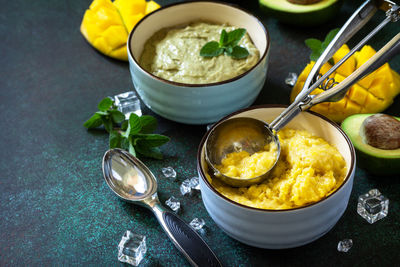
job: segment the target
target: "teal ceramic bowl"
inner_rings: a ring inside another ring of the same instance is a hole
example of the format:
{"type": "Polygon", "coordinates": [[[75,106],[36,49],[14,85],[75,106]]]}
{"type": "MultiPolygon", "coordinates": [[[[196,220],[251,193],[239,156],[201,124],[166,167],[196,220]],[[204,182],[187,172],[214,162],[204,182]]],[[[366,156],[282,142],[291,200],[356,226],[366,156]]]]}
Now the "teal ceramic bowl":
{"type": "MultiPolygon", "coordinates": [[[[205,160],[205,143],[212,129],[206,133],[200,144],[197,157],[202,199],[206,210],[214,221],[226,234],[239,241],[252,246],[271,249],[280,249],[298,247],[311,242],[321,237],[331,230],[346,210],[352,189],[356,166],[356,157],[354,148],[350,140],[340,127],[326,118],[311,111],[301,113],[288,123],[288,127],[294,129],[305,130],[326,140],[340,151],[347,165],[347,173],[343,183],[329,195],[316,202],[301,207],[281,210],[260,209],[239,204],[223,195],[214,188],[211,182],[208,166],[205,160]]],[[[279,106],[265,105],[253,107],[236,112],[226,117],[222,121],[230,118],[247,117],[258,119],[269,123],[283,111],[285,107],[279,106]]]]}
{"type": "Polygon", "coordinates": [[[254,101],[263,87],[266,77],[270,44],[268,32],[263,25],[256,17],[244,10],[228,4],[204,1],[173,4],[163,7],[143,18],[134,28],[130,34],[127,45],[131,77],[135,88],[145,105],[159,115],[171,120],[188,124],[205,124],[215,122],[224,116],[237,110],[251,105],[254,101]],[[256,65],[246,72],[229,80],[215,83],[201,84],[188,84],[169,81],[158,77],[144,70],[138,63],[145,43],[154,33],[163,28],[178,26],[201,20],[206,21],[212,21],[218,23],[226,23],[230,25],[246,29],[256,47],[260,52],[260,58],[256,65]]]}

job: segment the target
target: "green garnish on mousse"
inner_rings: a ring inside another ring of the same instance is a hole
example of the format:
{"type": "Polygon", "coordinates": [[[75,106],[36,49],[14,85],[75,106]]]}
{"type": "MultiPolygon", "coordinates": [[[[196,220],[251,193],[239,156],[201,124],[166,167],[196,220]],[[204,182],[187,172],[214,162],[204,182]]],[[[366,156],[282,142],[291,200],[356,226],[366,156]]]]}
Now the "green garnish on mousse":
{"type": "Polygon", "coordinates": [[[228,32],[223,29],[221,33],[219,42],[215,41],[211,41],[207,43],[201,48],[200,52],[200,56],[207,57],[215,57],[220,55],[224,53],[233,58],[238,59],[246,58],[249,54],[247,49],[238,45],[238,42],[242,39],[246,32],[246,29],[241,28],[228,32]]]}
{"type": "MultiPolygon", "coordinates": [[[[338,28],[330,31],[327,35],[324,41],[322,42],[319,40],[314,38],[306,39],[305,42],[306,46],[307,46],[311,49],[312,53],[310,55],[310,60],[316,62],[321,55],[327,47],[329,44],[337,34],[340,29],[338,28]]],[[[334,65],[333,59],[331,58],[328,62],[332,65],[334,65]]]]}
{"type": "Polygon", "coordinates": [[[162,153],[158,147],[168,142],[170,138],[166,136],[153,133],[157,127],[157,121],[153,116],[147,115],[139,116],[132,112],[128,120],[125,119],[125,115],[118,110],[113,100],[107,97],[102,100],[98,105],[98,111],[84,123],[84,126],[89,129],[93,129],[103,125],[105,129],[109,134],[109,148],[121,148],[126,150],[135,156],[143,156],[158,159],[162,159],[162,153]]]}

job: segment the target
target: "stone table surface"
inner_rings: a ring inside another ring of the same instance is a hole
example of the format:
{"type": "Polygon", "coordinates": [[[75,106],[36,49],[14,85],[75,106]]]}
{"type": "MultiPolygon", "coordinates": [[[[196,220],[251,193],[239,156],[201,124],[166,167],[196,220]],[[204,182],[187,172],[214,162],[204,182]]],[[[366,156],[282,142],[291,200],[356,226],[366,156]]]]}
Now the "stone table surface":
{"type": "MultiPolygon", "coordinates": [[[[128,64],[105,57],[92,48],[81,35],[79,29],[82,17],[91,0],[72,1],[42,0],[14,0],[2,5],[0,16],[1,56],[0,61],[0,127],[2,131],[0,142],[0,266],[78,265],[123,265],[117,261],[117,246],[122,235],[128,229],[147,236],[148,251],[141,266],[184,266],[188,264],[166,236],[150,211],[121,201],[109,190],[102,177],[101,159],[108,146],[108,135],[101,131],[88,131],[81,125],[96,110],[98,102],[104,97],[134,89],[130,77],[128,64]]],[[[178,197],[183,207],[180,216],[188,223],[195,217],[204,218],[207,227],[204,238],[225,266],[332,266],[362,266],[375,265],[392,266],[400,263],[400,210],[399,205],[400,177],[377,177],[357,168],[353,189],[347,210],[333,229],[318,240],[302,247],[283,250],[261,249],[242,244],[223,233],[208,215],[202,203],[200,194],[189,197],[179,195],[179,182],[196,175],[196,154],[198,145],[206,130],[206,125],[197,126],[180,124],[159,117],[143,106],[144,114],[155,115],[159,122],[157,132],[171,137],[171,141],[162,148],[164,160],[143,160],[159,179],[159,196],[162,203],[172,195],[178,197]],[[357,197],[373,188],[377,188],[390,199],[389,215],[371,226],[356,213],[357,197]],[[336,251],[337,242],[346,238],[353,238],[354,246],[347,254],[336,251]],[[161,167],[173,166],[178,174],[176,182],[161,177],[161,167]]],[[[261,12],[256,1],[241,1],[242,6],[257,14],[271,33],[271,52],[266,84],[254,104],[288,104],[290,88],[283,83],[288,72],[300,72],[308,61],[309,52],[304,43],[305,38],[315,37],[321,39],[330,29],[341,26],[362,1],[346,1],[335,20],[321,26],[310,28],[299,28],[282,24],[261,12]]],[[[379,48],[399,30],[398,25],[390,25],[369,42],[374,48],[379,48]]],[[[400,116],[400,100],[398,96],[386,113],[400,116]]],[[[391,67],[400,72],[400,59],[391,60],[391,67]]],[[[376,25],[383,16],[372,19],[371,25],[376,25]]],[[[371,30],[369,25],[359,36],[371,30]]],[[[158,1],[164,5],[174,1],[158,1]]]]}

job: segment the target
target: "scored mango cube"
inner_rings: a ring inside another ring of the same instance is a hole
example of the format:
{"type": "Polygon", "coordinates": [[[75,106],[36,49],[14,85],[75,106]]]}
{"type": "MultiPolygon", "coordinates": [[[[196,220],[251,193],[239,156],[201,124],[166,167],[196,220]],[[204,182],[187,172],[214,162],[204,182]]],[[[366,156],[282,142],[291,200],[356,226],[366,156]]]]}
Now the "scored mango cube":
{"type": "Polygon", "coordinates": [[[118,47],[125,46],[126,40],[128,36],[123,26],[121,25],[113,25],[108,28],[104,31],[103,36],[106,41],[111,47],[118,48],[118,47]]]}
{"type": "Polygon", "coordinates": [[[356,114],[361,112],[361,105],[358,104],[358,103],[351,101],[353,100],[347,99],[346,105],[345,107],[346,111],[348,111],[350,113],[356,114]]]}
{"type": "Polygon", "coordinates": [[[144,17],[146,6],[146,1],[144,0],[129,0],[131,1],[123,0],[115,0],[114,3],[120,13],[128,32],[130,32],[132,29],[141,18],[144,17]]]}
{"type": "Polygon", "coordinates": [[[356,65],[356,69],[360,68],[360,67],[374,55],[376,54],[376,52],[372,47],[368,45],[364,45],[359,52],[355,52],[354,56],[356,60],[357,64],[356,65]]]}
{"type": "Polygon", "coordinates": [[[382,106],[384,101],[378,98],[371,94],[368,94],[366,100],[365,104],[362,109],[362,113],[376,113],[382,111],[382,106]]]}
{"type": "MultiPolygon", "coordinates": [[[[356,68],[356,60],[354,56],[355,55],[351,55],[336,71],[336,72],[346,77],[350,75],[356,68]]],[[[341,60],[346,54],[350,52],[350,51],[349,47],[345,44],[333,55],[332,59],[333,58],[335,64],[341,60]]]]}
{"type": "Polygon", "coordinates": [[[322,103],[321,103],[312,107],[311,110],[321,114],[324,115],[326,115],[323,113],[328,112],[330,104],[329,102],[324,102],[322,103]]]}
{"type": "Polygon", "coordinates": [[[346,104],[348,100],[348,98],[346,95],[344,98],[336,102],[331,102],[330,105],[330,110],[334,112],[336,112],[343,113],[343,112],[345,109],[346,104]]]}
{"type": "MultiPolygon", "coordinates": [[[[369,94],[367,90],[357,84],[354,84],[350,89],[348,94],[350,99],[357,104],[361,106],[365,104],[366,99],[368,95],[369,94]]],[[[360,108],[361,110],[361,107],[360,108]]]]}
{"type": "MultiPolygon", "coordinates": [[[[321,74],[325,74],[327,71],[331,69],[332,65],[327,62],[326,64],[325,62],[325,64],[321,66],[320,72],[321,74]]],[[[329,77],[329,78],[334,77],[335,73],[332,73],[329,77]]]]}

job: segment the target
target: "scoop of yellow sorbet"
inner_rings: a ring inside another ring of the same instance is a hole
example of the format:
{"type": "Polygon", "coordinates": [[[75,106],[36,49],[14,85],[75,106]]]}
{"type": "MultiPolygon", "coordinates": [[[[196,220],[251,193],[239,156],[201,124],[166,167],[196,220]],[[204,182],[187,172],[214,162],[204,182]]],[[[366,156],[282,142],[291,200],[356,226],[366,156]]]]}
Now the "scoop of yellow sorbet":
{"type": "Polygon", "coordinates": [[[246,151],[235,152],[227,154],[225,158],[221,160],[221,165],[217,166],[217,169],[226,176],[238,178],[253,178],[261,175],[265,173],[272,167],[275,162],[277,155],[277,145],[274,143],[270,143],[265,146],[263,151],[258,152],[251,155],[246,151]]]}

